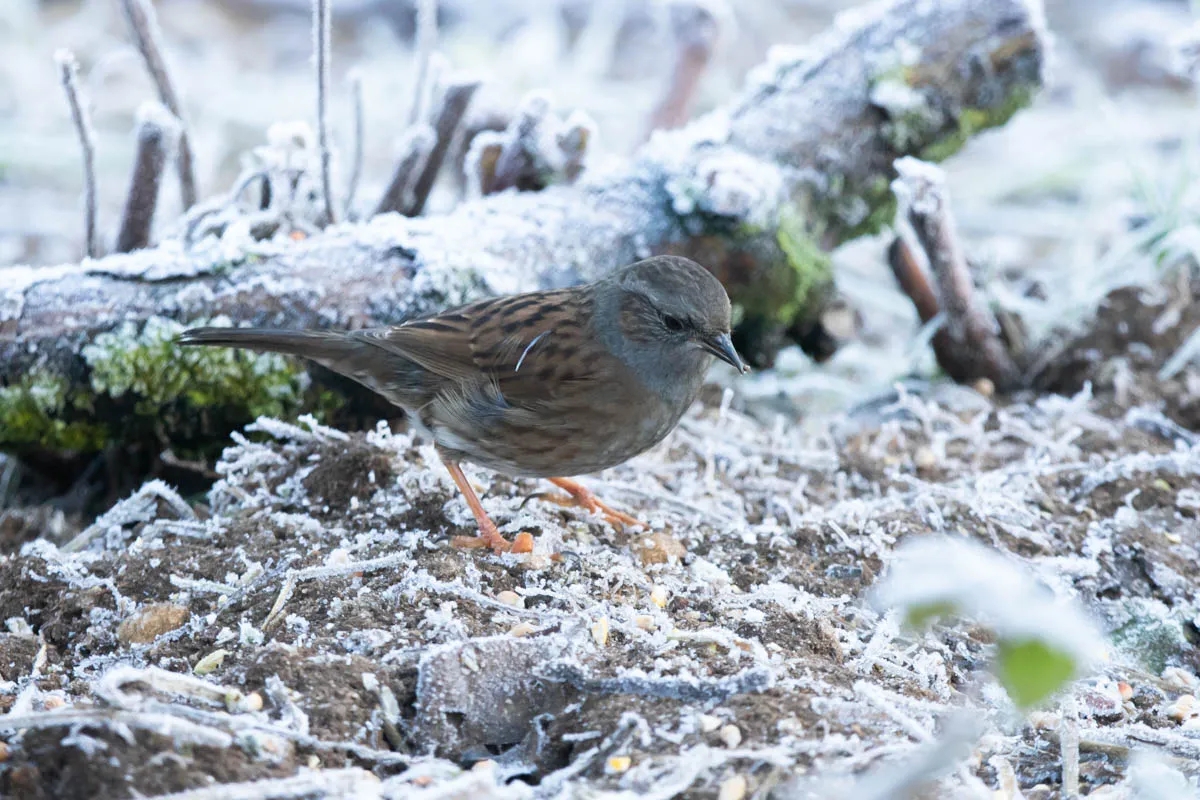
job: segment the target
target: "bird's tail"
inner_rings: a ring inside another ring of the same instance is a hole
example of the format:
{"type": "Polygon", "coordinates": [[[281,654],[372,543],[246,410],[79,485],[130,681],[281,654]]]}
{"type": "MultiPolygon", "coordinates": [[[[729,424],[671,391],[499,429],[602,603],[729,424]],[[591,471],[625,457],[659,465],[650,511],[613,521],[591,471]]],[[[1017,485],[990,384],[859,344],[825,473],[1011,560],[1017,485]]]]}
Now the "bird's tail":
{"type": "Polygon", "coordinates": [[[221,327],[206,327],[187,330],[175,340],[181,345],[197,345],[224,346],[305,357],[327,366],[331,363],[352,356],[363,348],[363,343],[351,339],[341,332],[306,331],[221,327]]]}
{"type": "Polygon", "coordinates": [[[428,382],[423,369],[413,362],[387,349],[379,347],[360,337],[340,332],[307,331],[220,327],[206,327],[186,330],[176,340],[179,345],[224,346],[303,357],[355,381],[380,394],[395,405],[405,408],[417,407],[429,399],[424,388],[428,382]]]}

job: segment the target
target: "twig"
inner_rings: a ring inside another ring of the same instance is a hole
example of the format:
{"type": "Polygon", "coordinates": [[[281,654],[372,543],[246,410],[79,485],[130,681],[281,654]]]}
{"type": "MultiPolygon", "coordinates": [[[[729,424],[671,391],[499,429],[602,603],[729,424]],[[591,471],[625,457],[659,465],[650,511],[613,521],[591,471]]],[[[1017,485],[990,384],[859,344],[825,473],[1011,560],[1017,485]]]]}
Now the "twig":
{"type": "Polygon", "coordinates": [[[445,157],[474,94],[481,84],[478,79],[458,79],[449,83],[440,100],[434,124],[436,139],[423,166],[419,172],[413,185],[411,203],[400,212],[409,217],[417,216],[423,211],[445,157]]]}
{"type": "Polygon", "coordinates": [[[1062,712],[1060,738],[1060,749],[1062,764],[1062,791],[1064,798],[1072,799],[1079,797],[1080,783],[1080,739],[1078,707],[1074,696],[1069,690],[1062,704],[1062,712]]]}
{"type": "Polygon", "coordinates": [[[920,255],[902,235],[898,234],[888,248],[888,261],[894,275],[902,291],[913,303],[922,324],[927,324],[936,317],[939,312],[937,297],[928,280],[926,272],[927,264],[923,264],[920,255]]]}
{"type": "Polygon", "coordinates": [[[95,134],[79,87],[78,66],[73,53],[67,50],[60,50],[54,55],[60,70],[60,77],[69,105],[73,122],[79,138],[83,156],[85,209],[84,220],[85,251],[88,258],[95,258],[99,255],[97,241],[97,188],[95,172],[95,134]]]}
{"type": "Polygon", "coordinates": [[[717,19],[705,2],[675,3],[671,8],[672,19],[678,50],[673,70],[665,94],[651,115],[647,135],[657,129],[676,128],[686,122],[700,81],[711,59],[719,31],[717,19]]]}
{"type": "Polygon", "coordinates": [[[336,798],[347,797],[366,798],[381,797],[381,780],[372,773],[359,767],[305,771],[293,777],[256,780],[239,783],[219,784],[168,794],[154,796],[146,800],[281,800],[285,798],[318,797],[336,798]]]}
{"type": "Polygon", "coordinates": [[[551,105],[549,98],[541,93],[535,92],[528,95],[523,99],[516,115],[504,136],[504,146],[495,164],[490,192],[499,192],[512,187],[523,189],[541,188],[529,184],[536,179],[539,162],[539,138],[550,115],[551,105]]]}
{"type": "Polygon", "coordinates": [[[430,61],[438,39],[438,0],[417,0],[415,44],[416,48],[417,72],[409,121],[410,127],[422,121],[427,121],[426,115],[430,92],[430,61]]]}
{"type": "Polygon", "coordinates": [[[132,176],[116,244],[116,251],[124,253],[143,248],[148,246],[166,163],[171,150],[176,145],[180,132],[179,122],[163,105],[153,102],[146,102],[138,109],[137,149],[132,176]]]}
{"type": "Polygon", "coordinates": [[[34,713],[0,715],[0,730],[18,730],[31,728],[72,727],[79,725],[95,725],[119,730],[121,726],[151,731],[173,739],[178,743],[186,742],[197,745],[223,748],[231,746],[235,740],[229,734],[206,725],[155,711],[137,711],[102,709],[66,709],[61,711],[34,713]]]}
{"type": "Polygon", "coordinates": [[[185,115],[163,54],[162,35],[153,6],[146,0],[121,0],[122,7],[134,35],[135,43],[158,92],[160,100],[180,123],[177,160],[180,179],[180,188],[182,204],[185,211],[196,203],[198,194],[192,153],[185,115]]]}
{"type": "MultiPolygon", "coordinates": [[[[898,218],[907,220],[927,257],[937,285],[937,307],[945,316],[944,332],[946,344],[938,354],[939,363],[953,379],[961,383],[988,377],[999,390],[1012,390],[1021,384],[1020,372],[999,336],[995,319],[977,300],[951,209],[943,171],[934,165],[906,156],[894,162],[900,177],[891,185],[899,203],[898,218]]],[[[901,268],[911,277],[910,265],[901,264],[901,268]]],[[[927,307],[929,300],[927,296],[919,301],[927,307]]],[[[915,290],[919,298],[922,293],[919,287],[915,290]]]]}
{"type": "Polygon", "coordinates": [[[314,65],[317,88],[317,125],[322,189],[325,211],[325,224],[333,224],[336,220],[333,197],[331,174],[332,155],[328,121],[328,107],[331,39],[331,0],[313,0],[314,65]]]}
{"type": "Polygon", "coordinates": [[[406,130],[400,141],[398,159],[388,186],[375,209],[373,215],[397,211],[402,212],[412,206],[411,191],[415,178],[422,170],[437,141],[436,133],[427,125],[418,125],[406,130]]]}
{"type": "Polygon", "coordinates": [[[352,216],[355,201],[363,167],[364,151],[365,121],[362,78],[361,72],[354,70],[349,77],[353,107],[353,143],[354,147],[352,157],[351,170],[347,187],[344,209],[344,215],[348,218],[352,216]]]}

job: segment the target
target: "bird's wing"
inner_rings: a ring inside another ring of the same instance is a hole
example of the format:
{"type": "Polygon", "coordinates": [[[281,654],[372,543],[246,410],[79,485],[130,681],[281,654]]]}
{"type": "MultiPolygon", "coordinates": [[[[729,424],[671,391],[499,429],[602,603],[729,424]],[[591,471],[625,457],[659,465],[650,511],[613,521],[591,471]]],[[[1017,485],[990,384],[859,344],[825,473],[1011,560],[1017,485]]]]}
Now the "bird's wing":
{"type": "Polygon", "coordinates": [[[484,300],[423,319],[391,327],[361,331],[354,335],[398,354],[447,379],[465,383],[494,383],[505,400],[518,404],[535,403],[566,391],[577,390],[603,378],[610,355],[597,343],[585,345],[591,321],[591,297],[578,289],[539,292],[484,300]]]}

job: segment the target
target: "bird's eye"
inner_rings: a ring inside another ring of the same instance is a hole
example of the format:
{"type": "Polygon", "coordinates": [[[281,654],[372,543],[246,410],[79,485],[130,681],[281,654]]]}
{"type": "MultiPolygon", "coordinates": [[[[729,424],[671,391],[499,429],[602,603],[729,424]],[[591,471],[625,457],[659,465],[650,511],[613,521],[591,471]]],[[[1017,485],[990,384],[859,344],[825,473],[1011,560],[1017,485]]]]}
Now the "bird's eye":
{"type": "Polygon", "coordinates": [[[662,320],[664,325],[669,331],[676,332],[682,331],[684,328],[684,323],[678,318],[668,315],[662,315],[662,320]]]}

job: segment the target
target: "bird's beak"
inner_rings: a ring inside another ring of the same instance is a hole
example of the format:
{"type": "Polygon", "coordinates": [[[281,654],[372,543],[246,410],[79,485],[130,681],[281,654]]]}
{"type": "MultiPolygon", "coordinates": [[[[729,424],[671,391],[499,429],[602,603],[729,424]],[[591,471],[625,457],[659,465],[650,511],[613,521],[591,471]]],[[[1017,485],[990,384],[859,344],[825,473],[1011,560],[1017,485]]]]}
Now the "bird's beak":
{"type": "Polygon", "coordinates": [[[743,374],[749,371],[748,367],[742,360],[736,350],[728,333],[722,333],[712,337],[707,337],[701,340],[702,347],[716,357],[732,366],[743,374]]]}

